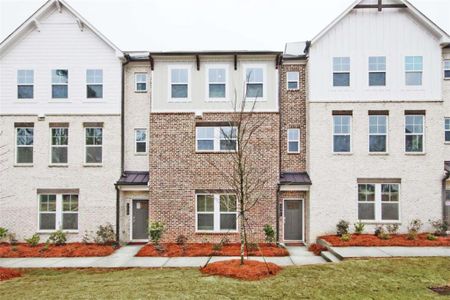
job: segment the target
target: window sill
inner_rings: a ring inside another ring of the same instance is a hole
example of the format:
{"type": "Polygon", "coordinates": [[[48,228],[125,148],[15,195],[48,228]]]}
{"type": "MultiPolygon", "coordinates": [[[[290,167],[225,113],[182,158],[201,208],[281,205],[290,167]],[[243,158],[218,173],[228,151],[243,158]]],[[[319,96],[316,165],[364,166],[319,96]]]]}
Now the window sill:
{"type": "Polygon", "coordinates": [[[12,166],[16,167],[20,167],[18,168],[23,167],[21,168],[33,167],[33,164],[15,164],[12,166]]]}
{"type": "Polygon", "coordinates": [[[230,100],[226,98],[222,99],[223,98],[209,98],[204,101],[206,102],[213,102],[215,103],[220,102],[218,103],[222,102],[226,103],[230,102],[230,100]]]}
{"type": "Polygon", "coordinates": [[[199,154],[232,154],[238,152],[236,151],[197,151],[194,153],[199,154]]]}
{"type": "Polygon", "coordinates": [[[265,98],[259,98],[251,97],[247,97],[246,96],[245,101],[252,102],[267,102],[267,99],[265,98]]]}
{"type": "Polygon", "coordinates": [[[297,155],[301,153],[302,152],[287,152],[288,155],[297,155]]]}
{"type": "Polygon", "coordinates": [[[49,164],[48,167],[51,168],[68,168],[68,164],[49,164]]]}
{"type": "Polygon", "coordinates": [[[287,89],[287,92],[295,92],[300,91],[299,87],[298,89],[287,89]]]}
{"type": "Polygon", "coordinates": [[[331,154],[338,156],[349,156],[353,155],[353,152],[334,152],[331,154]]]}
{"type": "Polygon", "coordinates": [[[189,103],[192,101],[189,99],[180,98],[180,100],[178,100],[175,98],[171,98],[167,101],[170,103],[189,103]]]}
{"type": "Polygon", "coordinates": [[[17,104],[37,104],[38,102],[37,100],[31,99],[18,99],[14,100],[14,103],[17,104]]]}
{"type": "Polygon", "coordinates": [[[371,156],[387,156],[390,154],[387,152],[369,152],[368,154],[371,156]]]}
{"type": "Polygon", "coordinates": [[[92,163],[92,164],[85,163],[84,165],[83,163],[83,167],[89,167],[87,168],[91,167],[96,168],[103,167],[103,164],[96,164],[92,163]]]}
{"type": "Polygon", "coordinates": [[[370,225],[387,224],[401,224],[401,221],[383,221],[379,220],[381,221],[367,220],[360,220],[361,223],[370,225]]]}
{"type": "Polygon", "coordinates": [[[81,102],[85,103],[105,103],[106,101],[106,99],[100,98],[94,98],[90,99],[86,99],[81,102]]]}
{"type": "Polygon", "coordinates": [[[444,145],[450,145],[450,141],[446,141],[445,143],[444,141],[444,145]]]}
{"type": "MultiPolygon", "coordinates": [[[[50,234],[55,232],[59,230],[54,229],[56,230],[38,230],[37,233],[40,234],[50,234]]],[[[70,234],[77,234],[80,232],[77,230],[61,230],[65,233],[70,234]]]]}
{"type": "Polygon", "coordinates": [[[146,156],[149,154],[147,152],[137,153],[135,151],[134,155],[137,156],[146,156]]]}
{"type": "Polygon", "coordinates": [[[60,103],[58,104],[63,103],[72,103],[72,101],[68,101],[67,99],[69,98],[61,98],[61,100],[57,100],[53,99],[54,100],[49,100],[48,103],[60,103]]]}
{"type": "Polygon", "coordinates": [[[195,234],[199,234],[204,235],[204,234],[211,235],[221,235],[228,234],[228,235],[232,234],[234,235],[240,233],[237,231],[195,231],[195,234]]]}
{"type": "Polygon", "coordinates": [[[418,153],[410,152],[405,152],[405,155],[410,156],[425,156],[426,154],[426,152],[416,152],[418,153]]]}
{"type": "Polygon", "coordinates": [[[136,90],[133,92],[138,93],[145,93],[149,92],[147,90],[143,91],[145,90],[141,91],[138,91],[136,90]]]}

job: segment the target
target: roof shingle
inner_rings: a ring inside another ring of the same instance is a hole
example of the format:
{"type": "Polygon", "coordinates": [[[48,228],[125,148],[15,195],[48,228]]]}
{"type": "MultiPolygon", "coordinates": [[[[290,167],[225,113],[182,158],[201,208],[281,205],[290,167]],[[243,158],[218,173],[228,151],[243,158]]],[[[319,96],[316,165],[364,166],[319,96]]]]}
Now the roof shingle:
{"type": "Polygon", "coordinates": [[[149,180],[149,172],[141,171],[125,171],[117,182],[117,185],[147,185],[149,180]]]}

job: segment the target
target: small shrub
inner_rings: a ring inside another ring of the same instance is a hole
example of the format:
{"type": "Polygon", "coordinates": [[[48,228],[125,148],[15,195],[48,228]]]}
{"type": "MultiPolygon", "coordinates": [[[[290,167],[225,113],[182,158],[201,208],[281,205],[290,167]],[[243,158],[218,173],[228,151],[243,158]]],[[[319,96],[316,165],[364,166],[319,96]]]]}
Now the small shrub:
{"type": "Polygon", "coordinates": [[[227,237],[223,237],[221,240],[221,244],[223,245],[227,245],[231,243],[230,239],[227,237]]]}
{"type": "Polygon", "coordinates": [[[19,242],[18,241],[16,237],[15,233],[10,232],[10,233],[7,234],[7,236],[8,240],[11,245],[15,245],[19,242]]]}
{"type": "Polygon", "coordinates": [[[163,223],[161,222],[156,221],[151,223],[149,229],[149,237],[153,244],[159,244],[159,242],[162,237],[165,227],[163,223]]]}
{"type": "Polygon", "coordinates": [[[15,251],[14,252],[18,251],[18,247],[16,245],[12,245],[11,247],[11,251],[15,251]]]}
{"type": "Polygon", "coordinates": [[[350,241],[351,239],[351,234],[347,233],[343,233],[345,234],[342,234],[340,239],[343,241],[350,241]]]}
{"type": "Polygon", "coordinates": [[[188,240],[188,238],[184,235],[178,235],[176,239],[176,244],[180,246],[185,246],[188,240]]]}
{"type": "Polygon", "coordinates": [[[38,251],[40,252],[44,252],[48,250],[50,245],[48,241],[47,241],[43,247],[38,251]]]}
{"type": "Polygon", "coordinates": [[[386,226],[386,229],[389,234],[394,235],[398,233],[399,228],[399,224],[390,224],[386,226]]]}
{"type": "Polygon", "coordinates": [[[272,226],[268,224],[265,224],[263,228],[263,230],[265,234],[265,241],[268,243],[273,243],[275,240],[275,232],[272,226]]]}
{"type": "Polygon", "coordinates": [[[344,220],[340,220],[337,224],[336,226],[337,234],[338,236],[342,236],[342,235],[350,233],[349,232],[349,227],[350,223],[344,220]]]}
{"type": "Polygon", "coordinates": [[[158,243],[159,244],[154,244],[155,249],[160,253],[164,253],[166,249],[165,248],[163,245],[158,243]]]}
{"type": "Polygon", "coordinates": [[[64,245],[65,245],[67,240],[66,233],[61,230],[57,230],[50,235],[47,241],[47,243],[51,243],[57,245],[57,246],[64,245]]]}
{"type": "Polygon", "coordinates": [[[390,236],[388,232],[384,226],[385,225],[377,225],[375,229],[375,235],[380,239],[385,240],[390,239],[390,236]]]}
{"type": "Polygon", "coordinates": [[[411,221],[408,227],[408,232],[407,237],[409,240],[413,240],[417,239],[417,235],[419,232],[423,224],[420,219],[415,219],[411,221]]]}
{"type": "Polygon", "coordinates": [[[438,239],[437,238],[434,234],[430,233],[428,234],[427,235],[427,240],[433,241],[438,239]]]}
{"type": "Polygon", "coordinates": [[[430,219],[430,223],[434,229],[434,235],[437,236],[446,236],[449,228],[449,224],[445,221],[438,219],[439,220],[431,221],[430,219]]]}
{"type": "Polygon", "coordinates": [[[112,225],[108,223],[108,224],[99,226],[97,232],[96,230],[96,235],[95,242],[100,244],[109,245],[114,244],[116,240],[114,229],[112,225]]]}
{"type": "Polygon", "coordinates": [[[258,250],[259,248],[258,244],[257,243],[249,242],[248,242],[246,246],[247,246],[248,253],[249,252],[254,252],[258,250]]]}
{"type": "Polygon", "coordinates": [[[222,245],[221,243],[217,243],[212,245],[212,250],[217,251],[223,250],[222,249],[222,245]]]}
{"type": "Polygon", "coordinates": [[[0,241],[1,241],[7,238],[8,234],[8,229],[1,227],[0,228],[0,241]]]}
{"type": "Polygon", "coordinates": [[[315,255],[320,256],[321,252],[327,250],[327,248],[319,244],[313,243],[308,247],[308,251],[313,252],[315,255]]]}
{"type": "Polygon", "coordinates": [[[26,242],[29,246],[33,247],[35,247],[39,244],[40,238],[39,234],[35,233],[34,235],[27,239],[25,239],[26,242]]]}
{"type": "Polygon", "coordinates": [[[358,222],[354,224],[354,230],[356,235],[359,235],[363,233],[365,228],[365,224],[360,221],[358,221],[358,222]]]}

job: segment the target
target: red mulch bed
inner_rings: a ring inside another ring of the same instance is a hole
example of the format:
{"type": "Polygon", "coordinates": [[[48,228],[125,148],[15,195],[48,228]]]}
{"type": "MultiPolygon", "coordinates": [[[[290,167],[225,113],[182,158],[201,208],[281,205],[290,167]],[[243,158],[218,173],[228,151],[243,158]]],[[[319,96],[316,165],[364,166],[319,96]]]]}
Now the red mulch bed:
{"type": "Polygon", "coordinates": [[[320,256],[322,251],[326,251],[327,249],[327,248],[319,244],[312,243],[308,248],[308,251],[313,252],[316,256],[320,256]]]}
{"type": "Polygon", "coordinates": [[[11,269],[5,268],[1,268],[0,266],[0,281],[2,281],[10,279],[21,276],[21,273],[19,271],[11,269]]]}
{"type": "MultiPolygon", "coordinates": [[[[146,244],[135,256],[148,256],[152,257],[156,256],[171,257],[180,257],[184,256],[186,257],[209,256],[240,256],[240,244],[236,243],[223,245],[222,250],[213,250],[213,243],[190,243],[186,244],[186,248],[184,252],[182,247],[175,243],[160,243],[164,250],[165,251],[159,252],[153,244],[146,244]]],[[[261,243],[258,250],[249,251],[248,256],[288,256],[289,254],[287,250],[274,244],[267,244],[261,243]]],[[[246,251],[244,255],[248,255],[246,251]]]]}
{"type": "Polygon", "coordinates": [[[408,240],[406,234],[392,235],[390,239],[386,240],[383,240],[374,235],[364,234],[358,235],[352,234],[350,241],[342,241],[339,236],[334,235],[330,235],[319,237],[326,241],[332,245],[336,247],[357,246],[365,247],[378,246],[393,246],[416,247],[445,246],[450,246],[450,237],[439,237],[435,240],[427,240],[427,233],[422,233],[424,234],[419,234],[416,240],[408,240]]]}
{"type": "Polygon", "coordinates": [[[201,273],[212,275],[218,275],[240,279],[245,280],[257,280],[271,276],[277,275],[276,274],[283,269],[275,264],[249,260],[245,260],[244,265],[241,265],[239,259],[232,259],[234,260],[221,261],[209,264],[205,267],[200,269],[201,273]]]}
{"type": "Polygon", "coordinates": [[[35,247],[32,247],[26,244],[21,243],[16,245],[4,244],[0,244],[0,257],[5,258],[34,257],[82,257],[105,256],[112,254],[116,249],[114,246],[93,244],[73,243],[69,243],[65,245],[58,246],[54,245],[50,245],[46,251],[44,248],[45,244],[40,244],[35,247]]]}

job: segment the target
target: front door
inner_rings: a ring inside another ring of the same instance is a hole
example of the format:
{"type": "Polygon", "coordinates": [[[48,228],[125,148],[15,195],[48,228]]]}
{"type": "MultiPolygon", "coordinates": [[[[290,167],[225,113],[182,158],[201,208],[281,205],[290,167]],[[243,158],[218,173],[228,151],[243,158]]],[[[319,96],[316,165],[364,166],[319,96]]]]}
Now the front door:
{"type": "Polygon", "coordinates": [[[284,240],[291,241],[299,241],[303,240],[303,206],[302,200],[284,200],[284,214],[285,218],[284,227],[284,240]]]}
{"type": "Polygon", "coordinates": [[[133,209],[132,214],[132,240],[148,240],[148,229],[149,207],[148,200],[132,200],[133,205],[132,208],[133,209]]]}

